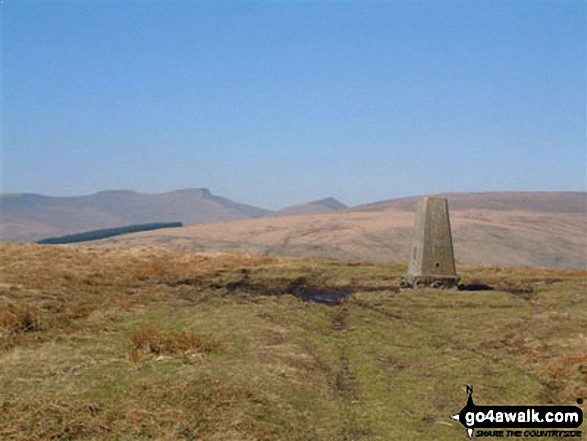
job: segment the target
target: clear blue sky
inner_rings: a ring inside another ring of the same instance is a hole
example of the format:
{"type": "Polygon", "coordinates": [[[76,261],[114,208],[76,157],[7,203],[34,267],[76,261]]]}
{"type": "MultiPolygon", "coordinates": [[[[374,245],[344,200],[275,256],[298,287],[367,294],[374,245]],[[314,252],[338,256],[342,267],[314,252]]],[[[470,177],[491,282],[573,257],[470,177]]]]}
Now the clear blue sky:
{"type": "Polygon", "coordinates": [[[33,192],[51,195],[80,195],[108,189],[129,189],[145,192],[160,192],[189,187],[208,187],[214,194],[272,209],[332,195],[351,205],[402,196],[452,191],[535,190],[586,190],[586,10],[584,1],[288,1],[57,1],[3,0],[0,8],[2,32],[2,117],[1,192],[33,192]]]}

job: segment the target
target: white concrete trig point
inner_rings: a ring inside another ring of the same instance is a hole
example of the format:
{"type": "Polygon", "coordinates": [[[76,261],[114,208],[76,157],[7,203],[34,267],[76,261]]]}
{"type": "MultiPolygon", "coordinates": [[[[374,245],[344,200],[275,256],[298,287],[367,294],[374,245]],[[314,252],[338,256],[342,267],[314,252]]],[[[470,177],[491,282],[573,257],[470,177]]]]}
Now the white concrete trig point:
{"type": "Polygon", "coordinates": [[[406,288],[430,287],[437,288],[456,288],[460,279],[456,272],[454,253],[447,199],[439,197],[425,197],[420,200],[418,204],[410,254],[407,274],[401,278],[400,286],[406,288]]]}

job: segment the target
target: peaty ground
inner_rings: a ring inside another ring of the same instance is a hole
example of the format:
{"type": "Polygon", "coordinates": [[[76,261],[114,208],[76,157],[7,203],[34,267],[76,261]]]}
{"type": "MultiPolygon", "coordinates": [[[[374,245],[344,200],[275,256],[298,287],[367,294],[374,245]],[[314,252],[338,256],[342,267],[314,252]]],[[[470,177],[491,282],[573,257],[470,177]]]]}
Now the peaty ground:
{"type": "Polygon", "coordinates": [[[575,404],[578,398],[587,398],[587,273],[579,271],[496,267],[458,267],[468,291],[399,291],[397,283],[405,265],[312,258],[292,259],[236,254],[199,254],[156,248],[97,248],[4,244],[0,248],[0,440],[100,439],[223,440],[466,440],[464,428],[448,417],[465,406],[464,383],[473,384],[476,404],[575,404]]]}

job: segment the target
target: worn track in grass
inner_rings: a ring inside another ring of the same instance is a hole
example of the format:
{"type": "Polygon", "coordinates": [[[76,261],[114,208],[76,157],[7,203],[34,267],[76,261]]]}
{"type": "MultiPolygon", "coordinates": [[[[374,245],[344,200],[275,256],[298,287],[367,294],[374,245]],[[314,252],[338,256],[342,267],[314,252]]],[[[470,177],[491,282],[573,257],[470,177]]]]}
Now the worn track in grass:
{"type": "Polygon", "coordinates": [[[396,263],[348,262],[329,259],[285,259],[250,255],[184,253],[155,248],[117,249],[8,244],[0,246],[0,439],[17,440],[83,439],[338,440],[452,440],[464,437],[463,428],[446,417],[464,405],[463,383],[473,383],[478,404],[574,404],[578,398],[587,396],[587,276],[586,272],[523,268],[459,267],[464,283],[484,290],[444,291],[399,291],[397,281],[405,266],[396,263]]]}

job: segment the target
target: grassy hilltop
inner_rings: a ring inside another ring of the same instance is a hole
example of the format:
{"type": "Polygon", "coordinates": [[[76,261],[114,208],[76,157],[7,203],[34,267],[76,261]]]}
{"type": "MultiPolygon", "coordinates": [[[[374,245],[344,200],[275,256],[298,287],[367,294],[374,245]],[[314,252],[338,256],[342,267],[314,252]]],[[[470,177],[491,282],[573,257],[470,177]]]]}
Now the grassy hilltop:
{"type": "Polygon", "coordinates": [[[464,382],[474,384],[476,404],[575,404],[578,397],[587,398],[587,271],[486,267],[458,267],[464,283],[473,288],[490,287],[494,290],[466,291],[399,291],[397,284],[404,264],[342,261],[315,258],[293,259],[236,254],[199,254],[156,248],[105,248],[5,244],[0,247],[0,440],[104,439],[231,440],[466,440],[464,428],[448,418],[465,404],[464,382]],[[331,303],[315,303],[307,299],[327,300],[331,303]]]}

